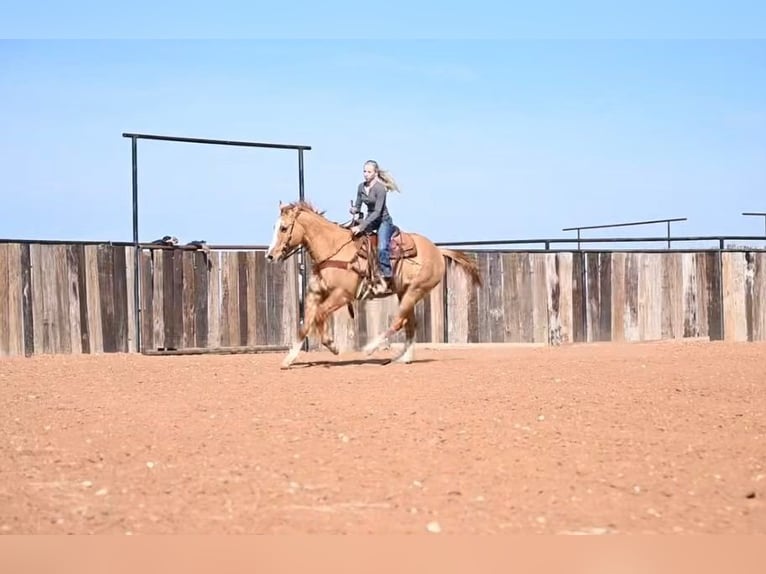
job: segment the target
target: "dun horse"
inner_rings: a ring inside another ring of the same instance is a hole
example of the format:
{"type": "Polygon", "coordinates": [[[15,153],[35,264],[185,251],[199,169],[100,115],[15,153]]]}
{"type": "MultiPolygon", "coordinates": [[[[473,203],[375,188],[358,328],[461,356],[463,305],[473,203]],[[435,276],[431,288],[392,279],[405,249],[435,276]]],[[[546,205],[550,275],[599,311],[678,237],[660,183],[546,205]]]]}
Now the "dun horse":
{"type": "MultiPolygon", "coordinates": [[[[371,270],[370,265],[377,267],[375,256],[376,237],[354,237],[349,229],[328,219],[305,201],[283,205],[280,200],[278,218],[274,226],[274,234],[266,255],[267,261],[282,261],[302,247],[306,249],[312,261],[312,272],[307,285],[303,326],[298,331],[298,336],[282,363],[283,368],[287,368],[295,361],[306,338],[313,330],[319,335],[324,346],[337,356],[338,350],[328,330],[327,320],[339,307],[348,306],[353,316],[352,302],[361,297],[371,270]]],[[[481,281],[477,265],[462,252],[439,248],[423,235],[396,230],[391,242],[391,258],[394,269],[393,291],[382,296],[396,295],[399,301],[398,315],[388,329],[366,345],[364,351],[369,355],[390,337],[404,328],[406,336],[404,348],[394,361],[408,363],[412,361],[416,324],[414,308],[445,276],[445,256],[458,264],[477,286],[481,281]]]]}

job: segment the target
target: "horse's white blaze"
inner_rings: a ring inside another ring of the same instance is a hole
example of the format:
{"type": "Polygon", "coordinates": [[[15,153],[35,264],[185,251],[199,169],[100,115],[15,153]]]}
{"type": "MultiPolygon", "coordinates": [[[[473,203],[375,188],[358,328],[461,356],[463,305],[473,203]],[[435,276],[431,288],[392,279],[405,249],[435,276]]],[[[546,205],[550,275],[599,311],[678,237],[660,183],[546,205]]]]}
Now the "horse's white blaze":
{"type": "Polygon", "coordinates": [[[275,255],[272,253],[276,246],[279,238],[279,232],[281,225],[281,217],[279,217],[274,224],[273,229],[273,234],[271,242],[268,249],[267,254],[275,255]]]}

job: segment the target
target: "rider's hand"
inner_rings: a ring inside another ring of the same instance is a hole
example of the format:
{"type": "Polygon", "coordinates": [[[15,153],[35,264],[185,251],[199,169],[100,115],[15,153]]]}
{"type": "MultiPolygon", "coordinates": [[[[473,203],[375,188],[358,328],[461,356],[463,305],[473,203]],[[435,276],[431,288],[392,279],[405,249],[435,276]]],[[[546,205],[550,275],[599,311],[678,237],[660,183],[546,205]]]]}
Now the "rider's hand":
{"type": "Polygon", "coordinates": [[[357,236],[360,232],[360,227],[359,225],[355,225],[349,229],[351,230],[351,231],[353,235],[357,236]]]}

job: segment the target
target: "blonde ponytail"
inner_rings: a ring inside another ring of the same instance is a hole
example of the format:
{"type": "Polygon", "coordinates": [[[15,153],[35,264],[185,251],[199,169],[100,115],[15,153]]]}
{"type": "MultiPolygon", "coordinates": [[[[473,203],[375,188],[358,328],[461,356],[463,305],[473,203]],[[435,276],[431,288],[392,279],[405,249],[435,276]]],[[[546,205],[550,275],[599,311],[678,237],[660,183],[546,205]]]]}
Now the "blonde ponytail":
{"type": "Polygon", "coordinates": [[[385,186],[388,191],[396,191],[401,193],[397,183],[391,174],[387,171],[383,170],[379,170],[378,175],[379,179],[383,182],[385,186]]]}
{"type": "Polygon", "coordinates": [[[369,160],[364,163],[372,165],[375,169],[377,173],[377,177],[381,180],[388,191],[396,191],[402,193],[396,181],[392,175],[386,170],[380,169],[380,168],[376,160],[369,160]]]}

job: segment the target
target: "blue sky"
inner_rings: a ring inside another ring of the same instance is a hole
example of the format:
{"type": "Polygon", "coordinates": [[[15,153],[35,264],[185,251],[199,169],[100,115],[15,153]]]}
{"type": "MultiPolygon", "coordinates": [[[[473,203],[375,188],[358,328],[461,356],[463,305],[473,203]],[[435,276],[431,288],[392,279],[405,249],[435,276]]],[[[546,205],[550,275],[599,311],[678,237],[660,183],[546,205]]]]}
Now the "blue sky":
{"type": "MultiPolygon", "coordinates": [[[[569,236],[562,227],[666,217],[689,217],[675,228],[677,234],[761,234],[763,221],[740,216],[741,211],[766,211],[766,40],[758,37],[685,37],[596,38],[451,38],[305,39],[117,40],[7,40],[0,42],[0,165],[4,178],[2,237],[129,240],[131,236],[130,142],[121,133],[136,132],[312,145],[306,156],[306,195],[334,219],[344,221],[365,160],[373,157],[397,176],[404,193],[390,195],[390,209],[398,225],[441,241],[569,236]]],[[[212,243],[268,243],[278,201],[297,198],[297,153],[143,141],[139,143],[141,240],[172,233],[184,241],[202,238],[212,243]]],[[[4,37],[35,37],[24,25],[21,11],[10,17],[20,33],[5,32],[4,37]]],[[[619,232],[646,235],[662,234],[663,229],[648,227],[619,232]]]]}

